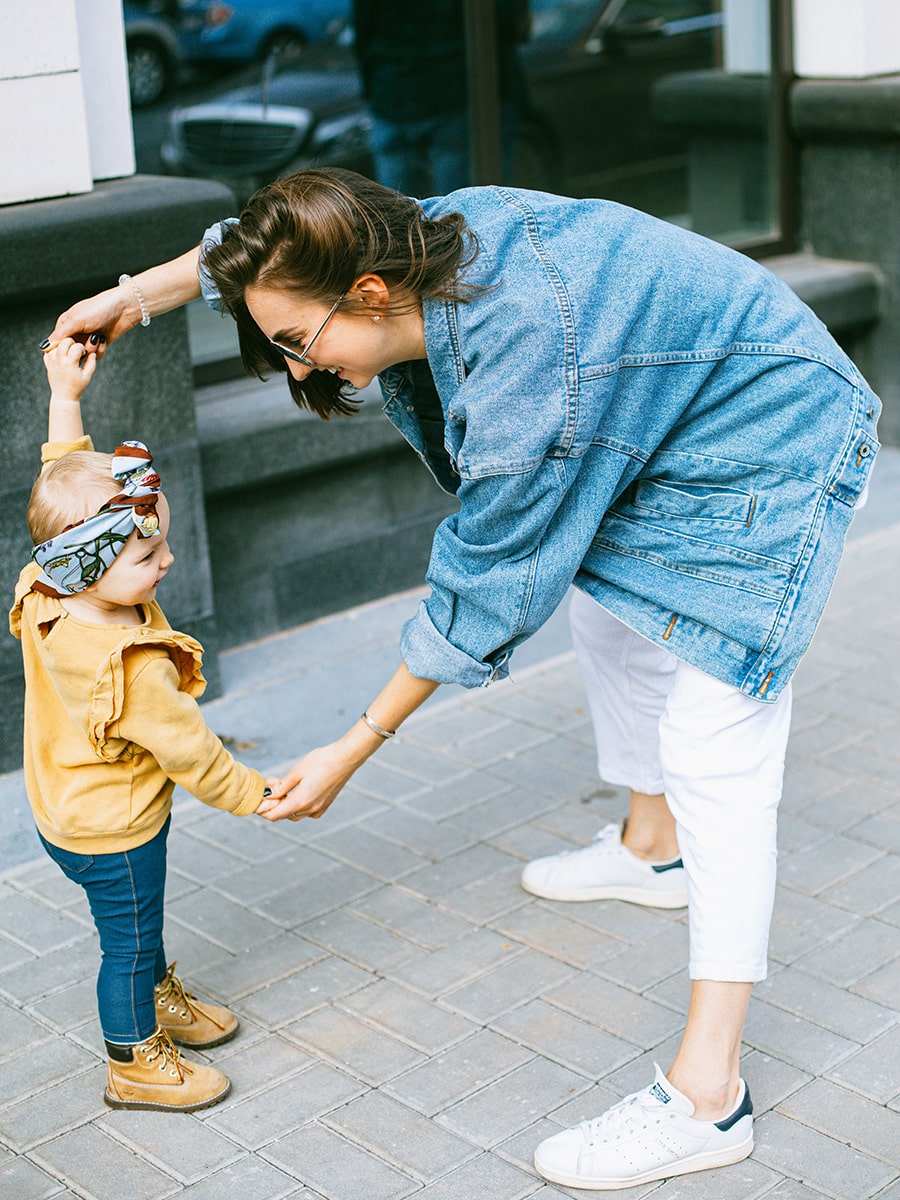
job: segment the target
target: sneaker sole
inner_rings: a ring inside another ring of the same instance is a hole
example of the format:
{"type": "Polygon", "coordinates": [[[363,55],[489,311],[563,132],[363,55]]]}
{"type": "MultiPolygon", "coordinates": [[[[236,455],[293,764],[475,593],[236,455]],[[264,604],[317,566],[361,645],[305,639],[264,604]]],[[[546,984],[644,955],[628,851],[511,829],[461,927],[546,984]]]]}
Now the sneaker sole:
{"type": "Polygon", "coordinates": [[[108,1091],[104,1091],[104,1101],[107,1106],[116,1109],[126,1109],[147,1110],[167,1112],[193,1112],[213,1106],[229,1095],[231,1088],[230,1080],[226,1087],[217,1095],[204,1101],[182,1106],[148,1101],[124,1101],[110,1095],[108,1091]]]}
{"type": "Polygon", "coordinates": [[[743,1143],[718,1151],[712,1151],[697,1155],[632,1176],[615,1178],[599,1179],[573,1174],[569,1174],[542,1167],[537,1152],[534,1157],[534,1167],[541,1177],[551,1182],[584,1190],[616,1190],[682,1175],[734,1164],[748,1157],[753,1149],[753,1133],[743,1143]]]}
{"type": "Polygon", "coordinates": [[[541,898],[566,902],[579,902],[614,899],[649,907],[668,909],[687,907],[687,890],[677,892],[659,893],[646,889],[623,887],[617,888],[613,887],[570,889],[546,887],[539,888],[521,880],[522,889],[541,898]]]}

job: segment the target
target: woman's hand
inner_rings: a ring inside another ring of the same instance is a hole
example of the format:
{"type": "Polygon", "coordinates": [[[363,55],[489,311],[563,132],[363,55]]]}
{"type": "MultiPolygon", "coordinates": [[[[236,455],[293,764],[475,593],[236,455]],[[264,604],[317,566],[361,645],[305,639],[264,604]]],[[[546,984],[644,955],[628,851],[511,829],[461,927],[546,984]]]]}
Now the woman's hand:
{"type": "Polygon", "coordinates": [[[123,287],[117,286],[77,303],[60,315],[48,340],[51,346],[69,337],[82,344],[89,343],[94,346],[97,357],[102,357],[107,345],[140,323],[141,315],[139,305],[135,308],[135,297],[128,294],[123,287]]]}
{"type": "Polygon", "coordinates": [[[350,753],[344,738],[336,742],[310,751],[283,775],[279,789],[272,788],[273,796],[263,801],[257,813],[272,822],[286,818],[297,821],[305,817],[319,818],[325,813],[360,763],[358,755],[350,753]]]}

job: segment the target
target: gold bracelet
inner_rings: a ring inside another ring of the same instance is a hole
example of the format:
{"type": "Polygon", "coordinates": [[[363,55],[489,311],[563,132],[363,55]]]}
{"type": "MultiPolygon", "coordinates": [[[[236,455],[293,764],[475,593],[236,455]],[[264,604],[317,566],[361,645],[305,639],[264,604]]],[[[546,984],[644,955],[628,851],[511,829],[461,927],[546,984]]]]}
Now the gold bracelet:
{"type": "Polygon", "coordinates": [[[395,736],[395,731],[388,731],[375,722],[365,710],[361,715],[360,719],[364,721],[372,731],[382,738],[386,740],[395,736]]]}

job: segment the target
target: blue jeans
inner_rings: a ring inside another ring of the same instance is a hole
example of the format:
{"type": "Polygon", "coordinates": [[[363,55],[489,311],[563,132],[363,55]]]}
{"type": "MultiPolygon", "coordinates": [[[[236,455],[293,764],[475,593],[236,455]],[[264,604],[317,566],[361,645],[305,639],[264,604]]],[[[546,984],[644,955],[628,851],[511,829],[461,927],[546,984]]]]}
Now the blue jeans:
{"type": "Polygon", "coordinates": [[[147,1040],[157,1027],[154,987],[166,974],[166,959],[163,942],[164,896],[166,873],[166,842],[170,823],[169,819],[153,840],[126,852],[92,855],[80,854],[57,847],[40,837],[46,851],[67,877],[84,888],[99,937],[102,955],[97,984],[99,1018],[105,1041],[129,1045],[147,1040]]]}
{"type": "MultiPolygon", "coordinates": [[[[378,182],[412,197],[444,195],[470,184],[471,177],[469,120],[467,110],[453,114],[415,121],[397,122],[372,115],[369,141],[378,182]]],[[[504,178],[508,180],[512,170],[516,115],[513,106],[504,105],[501,110],[501,133],[503,144],[504,178]]]]}

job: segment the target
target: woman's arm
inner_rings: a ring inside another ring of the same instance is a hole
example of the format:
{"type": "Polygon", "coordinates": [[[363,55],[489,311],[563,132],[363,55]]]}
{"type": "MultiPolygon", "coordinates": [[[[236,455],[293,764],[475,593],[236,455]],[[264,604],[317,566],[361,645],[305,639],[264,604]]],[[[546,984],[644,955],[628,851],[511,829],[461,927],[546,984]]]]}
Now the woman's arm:
{"type": "MultiPolygon", "coordinates": [[[[283,787],[272,799],[265,801],[257,812],[272,821],[287,817],[296,820],[302,817],[321,817],[353,774],[386,740],[361,718],[339,739],[323,747],[312,750],[283,775],[283,787]]],[[[366,711],[372,722],[391,733],[438,688],[438,682],[416,677],[402,663],[392,678],[366,711]]]]}
{"type": "MultiPolygon", "coordinates": [[[[67,336],[84,343],[92,334],[104,335],[107,345],[140,323],[142,318],[141,296],[147,312],[151,318],[181,306],[200,297],[199,266],[199,246],[175,259],[135,275],[132,282],[127,281],[75,304],[60,315],[48,340],[51,347],[67,336]]],[[[105,352],[105,343],[99,342],[96,352],[99,357],[105,352]]]]}

